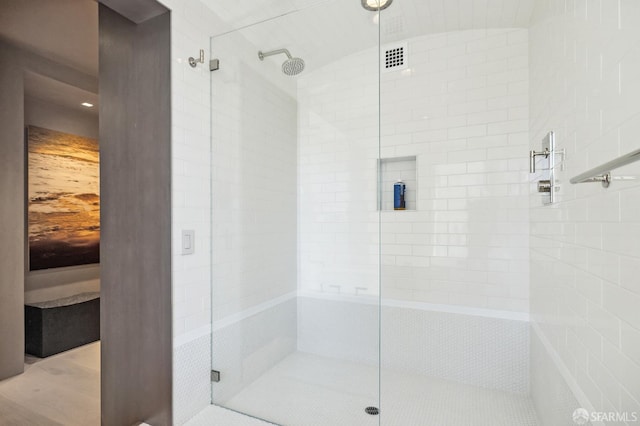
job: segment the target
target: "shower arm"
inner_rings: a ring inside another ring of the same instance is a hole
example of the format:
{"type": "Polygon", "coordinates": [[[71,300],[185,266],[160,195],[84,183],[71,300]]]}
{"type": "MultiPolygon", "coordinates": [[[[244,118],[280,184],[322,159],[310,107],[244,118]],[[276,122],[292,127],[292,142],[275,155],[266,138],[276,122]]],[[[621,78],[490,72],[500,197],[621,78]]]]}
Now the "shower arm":
{"type": "Polygon", "coordinates": [[[269,52],[265,52],[259,51],[258,54],[260,60],[262,61],[266,57],[281,54],[286,54],[288,58],[288,59],[292,59],[292,57],[290,53],[287,49],[278,49],[269,52]]]}

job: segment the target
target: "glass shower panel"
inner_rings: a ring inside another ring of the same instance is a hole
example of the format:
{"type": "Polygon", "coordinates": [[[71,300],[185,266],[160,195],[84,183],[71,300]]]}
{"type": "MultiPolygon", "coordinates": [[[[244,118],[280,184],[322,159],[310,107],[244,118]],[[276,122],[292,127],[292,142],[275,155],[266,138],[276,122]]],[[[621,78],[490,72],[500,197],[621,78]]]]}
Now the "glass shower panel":
{"type": "Polygon", "coordinates": [[[533,1],[496,2],[492,9],[482,2],[467,2],[468,8],[457,2],[436,3],[419,0],[395,1],[380,18],[382,59],[386,59],[380,82],[381,128],[381,424],[388,425],[535,425],[535,414],[528,393],[528,234],[528,64],[527,26],[533,1]],[[394,210],[394,187],[400,180],[406,189],[404,209],[394,210]]]}
{"type": "Polygon", "coordinates": [[[360,2],[331,1],[312,2],[316,5],[211,38],[211,57],[219,59],[220,68],[211,73],[212,101],[213,218],[212,369],[220,372],[220,380],[212,384],[212,403],[281,425],[353,425],[378,424],[378,416],[365,413],[367,406],[378,407],[379,313],[379,213],[377,207],[377,174],[379,149],[378,58],[379,35],[376,14],[362,8],[360,2]]]}

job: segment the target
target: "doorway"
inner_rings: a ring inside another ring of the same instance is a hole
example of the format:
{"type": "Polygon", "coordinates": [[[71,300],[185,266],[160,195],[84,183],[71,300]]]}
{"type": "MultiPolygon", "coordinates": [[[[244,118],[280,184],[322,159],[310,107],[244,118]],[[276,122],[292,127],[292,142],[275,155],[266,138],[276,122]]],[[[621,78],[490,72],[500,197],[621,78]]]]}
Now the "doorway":
{"type": "Polygon", "coordinates": [[[23,244],[15,243],[12,248],[16,253],[23,249],[20,276],[24,311],[17,315],[24,324],[24,334],[11,342],[12,350],[24,350],[24,364],[13,366],[3,360],[1,369],[13,368],[24,373],[0,383],[0,406],[5,418],[37,425],[46,421],[67,424],[98,424],[100,420],[100,367],[99,312],[100,272],[98,240],[100,229],[99,206],[98,4],[89,0],[54,2],[36,1],[3,1],[0,36],[3,47],[3,68],[12,67],[14,79],[4,81],[3,88],[9,85],[14,108],[18,116],[13,127],[24,129],[24,137],[13,141],[16,148],[23,141],[22,149],[16,149],[5,159],[14,164],[13,177],[23,190],[14,194],[22,200],[22,206],[14,199],[15,212],[3,216],[3,221],[10,216],[20,225],[15,228],[23,232],[23,244]]]}

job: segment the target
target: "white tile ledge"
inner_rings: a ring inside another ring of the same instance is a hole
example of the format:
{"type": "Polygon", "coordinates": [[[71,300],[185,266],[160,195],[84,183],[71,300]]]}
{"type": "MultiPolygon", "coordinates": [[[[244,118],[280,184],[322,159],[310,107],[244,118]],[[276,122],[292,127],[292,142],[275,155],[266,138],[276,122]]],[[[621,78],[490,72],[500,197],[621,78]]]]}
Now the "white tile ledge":
{"type": "MultiPolygon", "coordinates": [[[[361,296],[303,291],[301,292],[291,292],[232,315],[215,322],[212,327],[207,325],[178,336],[174,337],[174,349],[209,334],[213,331],[220,330],[252,316],[298,297],[372,305],[379,305],[379,297],[368,295],[361,296]]],[[[438,304],[391,299],[382,299],[382,306],[409,309],[465,315],[529,322],[529,314],[524,312],[495,310],[454,305],[438,304]]]]}
{"type": "MultiPolygon", "coordinates": [[[[392,307],[428,311],[449,313],[511,320],[529,322],[529,314],[525,312],[494,310],[482,308],[442,304],[433,304],[429,303],[383,298],[381,304],[384,307],[392,307]]],[[[328,300],[374,305],[379,305],[379,297],[368,295],[363,296],[347,295],[335,293],[300,292],[297,297],[303,297],[328,300]]]]}
{"type": "MultiPolygon", "coordinates": [[[[590,412],[594,412],[596,411],[593,405],[573,377],[573,376],[562,360],[560,356],[553,347],[551,343],[544,334],[536,322],[531,322],[531,326],[544,347],[548,355],[553,361],[553,363],[559,372],[581,407],[590,412]]],[[[606,426],[601,422],[593,421],[590,423],[594,426],[606,426]]]]}

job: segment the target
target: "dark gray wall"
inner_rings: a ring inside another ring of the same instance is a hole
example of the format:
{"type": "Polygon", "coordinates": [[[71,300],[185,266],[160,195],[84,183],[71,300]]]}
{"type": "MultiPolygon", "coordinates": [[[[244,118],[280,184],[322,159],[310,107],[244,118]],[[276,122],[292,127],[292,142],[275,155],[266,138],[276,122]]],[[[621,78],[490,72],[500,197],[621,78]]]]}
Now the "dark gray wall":
{"type": "Polygon", "coordinates": [[[172,414],[171,253],[171,201],[170,194],[171,172],[170,49],[170,17],[168,12],[137,25],[101,4],[99,11],[100,33],[100,125],[101,160],[101,281],[102,301],[101,324],[102,352],[102,425],[129,425],[139,421],[145,421],[156,426],[171,424],[172,414]]]}
{"type": "Polygon", "coordinates": [[[163,14],[167,12],[167,8],[157,1],[155,0],[98,0],[104,5],[115,11],[135,23],[141,23],[163,14]]]}
{"type": "Polygon", "coordinates": [[[0,42],[0,230],[0,380],[21,373],[24,367],[24,283],[24,172],[23,89],[23,73],[22,64],[14,56],[15,50],[0,42]]]}

